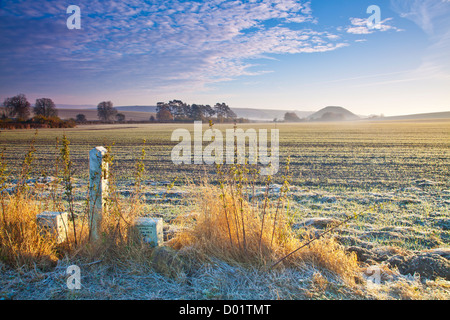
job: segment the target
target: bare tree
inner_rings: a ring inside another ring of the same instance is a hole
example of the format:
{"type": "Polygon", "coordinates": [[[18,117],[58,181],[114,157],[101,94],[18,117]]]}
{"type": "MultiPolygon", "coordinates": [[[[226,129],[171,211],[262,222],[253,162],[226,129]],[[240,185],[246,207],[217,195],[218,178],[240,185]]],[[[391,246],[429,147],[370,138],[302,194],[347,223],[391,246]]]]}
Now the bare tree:
{"type": "Polygon", "coordinates": [[[117,110],[113,107],[113,103],[110,101],[103,101],[98,104],[97,109],[98,118],[101,120],[106,122],[111,121],[111,117],[112,118],[117,114],[117,110]]]}
{"type": "Polygon", "coordinates": [[[29,118],[31,105],[30,104],[27,100],[25,95],[24,94],[20,94],[10,98],[6,98],[3,103],[3,105],[5,108],[6,114],[11,117],[15,117],[16,116],[20,119],[25,119],[29,118]]]}
{"type": "Polygon", "coordinates": [[[41,115],[45,117],[56,117],[58,114],[56,107],[54,103],[51,99],[47,98],[40,98],[42,99],[37,99],[35,105],[33,109],[34,114],[37,115],[41,115]]]}
{"type": "Polygon", "coordinates": [[[85,123],[87,120],[85,115],[83,114],[77,114],[76,117],[76,122],[81,123],[85,123]]]}
{"type": "Polygon", "coordinates": [[[115,115],[117,121],[120,122],[124,122],[126,118],[126,116],[122,113],[117,113],[116,116],[115,115]]]}

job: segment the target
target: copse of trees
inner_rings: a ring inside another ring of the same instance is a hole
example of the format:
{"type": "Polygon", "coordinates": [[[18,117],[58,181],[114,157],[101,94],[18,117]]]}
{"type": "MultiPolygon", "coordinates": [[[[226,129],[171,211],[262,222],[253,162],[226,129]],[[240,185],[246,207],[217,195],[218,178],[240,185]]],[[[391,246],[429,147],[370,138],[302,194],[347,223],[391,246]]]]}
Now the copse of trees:
{"type": "MultiPolygon", "coordinates": [[[[3,103],[6,113],[5,111],[6,116],[12,117],[16,117],[21,120],[27,120],[30,115],[31,105],[24,94],[19,94],[13,97],[6,98],[3,103]]],[[[58,115],[55,104],[51,99],[47,98],[41,98],[37,99],[33,108],[33,113],[37,116],[42,116],[48,118],[53,117],[57,117],[58,115]]]]}
{"type": "Polygon", "coordinates": [[[61,120],[57,115],[57,111],[55,105],[51,99],[47,98],[43,98],[37,99],[34,107],[32,108],[35,115],[33,118],[29,119],[31,112],[31,105],[24,94],[19,94],[15,96],[6,98],[3,103],[5,111],[0,121],[0,128],[13,129],[48,128],[70,128],[75,126],[75,122],[72,120],[61,120]]]}
{"type": "Polygon", "coordinates": [[[214,105],[214,110],[217,115],[218,120],[222,122],[225,120],[231,119],[235,119],[237,117],[235,113],[229,108],[229,106],[224,103],[216,103],[215,107],[214,105]]]}
{"type": "Polygon", "coordinates": [[[284,116],[284,121],[287,122],[300,122],[302,121],[295,112],[286,112],[284,116]]]}
{"type": "Polygon", "coordinates": [[[173,100],[167,103],[163,102],[157,102],[156,119],[161,122],[174,121],[184,122],[191,121],[203,121],[212,119],[216,116],[217,120],[221,122],[228,122],[235,121],[237,117],[235,113],[231,110],[229,106],[224,103],[216,103],[213,108],[209,105],[195,104],[189,105],[179,100],[173,100]]]}
{"type": "Polygon", "coordinates": [[[181,121],[185,120],[189,120],[191,113],[191,106],[185,103],[180,100],[173,100],[168,103],[161,102],[157,103],[157,114],[160,109],[161,109],[165,110],[162,112],[166,113],[165,109],[166,109],[170,112],[174,119],[175,120],[181,121]]]}
{"type": "Polygon", "coordinates": [[[174,119],[172,112],[170,111],[170,107],[166,104],[164,104],[158,103],[157,108],[156,119],[161,122],[164,122],[173,121],[174,119]]]}

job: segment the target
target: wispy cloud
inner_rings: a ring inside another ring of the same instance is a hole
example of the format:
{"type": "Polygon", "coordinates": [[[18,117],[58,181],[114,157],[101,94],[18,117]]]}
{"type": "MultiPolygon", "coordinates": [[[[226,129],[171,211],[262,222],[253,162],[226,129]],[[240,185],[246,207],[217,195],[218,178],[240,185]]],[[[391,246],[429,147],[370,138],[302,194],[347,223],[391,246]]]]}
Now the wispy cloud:
{"type": "Polygon", "coordinates": [[[401,17],[406,18],[413,21],[427,33],[431,35],[435,34],[439,35],[445,27],[447,32],[450,32],[448,28],[449,22],[448,16],[450,9],[450,0],[391,0],[391,5],[394,10],[398,12],[401,17]]]}
{"type": "Polygon", "coordinates": [[[146,2],[134,0],[118,1],[77,1],[81,9],[82,30],[67,30],[65,24],[68,16],[61,1],[3,1],[0,11],[0,40],[3,45],[0,49],[0,65],[3,70],[3,76],[21,73],[32,75],[34,81],[45,81],[50,75],[57,78],[65,78],[72,73],[73,79],[89,76],[101,82],[112,77],[129,79],[130,87],[140,84],[148,88],[165,87],[183,82],[197,88],[212,83],[234,79],[239,76],[260,74],[271,71],[255,66],[251,59],[269,57],[273,55],[332,51],[347,45],[339,36],[331,33],[297,28],[298,24],[317,21],[312,14],[309,1],[281,0],[226,1],[214,0],[204,2],[175,0],[146,2]]]}
{"type": "Polygon", "coordinates": [[[404,31],[394,26],[388,24],[386,23],[392,20],[392,18],[388,18],[381,21],[378,28],[369,28],[367,25],[367,19],[359,18],[350,18],[350,21],[351,25],[346,28],[346,32],[352,34],[358,34],[360,35],[371,34],[375,32],[382,32],[391,30],[398,31],[404,31]]]}
{"type": "Polygon", "coordinates": [[[412,21],[423,30],[428,37],[430,44],[424,56],[422,64],[414,73],[411,77],[412,79],[423,78],[434,78],[439,77],[448,79],[450,76],[450,62],[449,58],[450,50],[450,0],[391,0],[391,7],[402,17],[412,21]]]}

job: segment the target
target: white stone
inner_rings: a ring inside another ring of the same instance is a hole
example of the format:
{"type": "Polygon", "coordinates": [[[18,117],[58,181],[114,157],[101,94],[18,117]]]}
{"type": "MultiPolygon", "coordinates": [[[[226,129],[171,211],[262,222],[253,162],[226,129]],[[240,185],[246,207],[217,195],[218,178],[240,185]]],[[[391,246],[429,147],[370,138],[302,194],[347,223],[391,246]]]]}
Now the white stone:
{"type": "Polygon", "coordinates": [[[68,216],[67,212],[56,212],[46,211],[36,216],[38,226],[43,230],[55,236],[58,243],[64,242],[67,238],[68,226],[68,216]]]}
{"type": "Polygon", "coordinates": [[[97,147],[92,149],[89,153],[90,178],[89,185],[89,227],[91,239],[96,241],[99,237],[99,233],[103,212],[107,212],[107,201],[109,189],[108,184],[108,163],[105,163],[104,158],[107,153],[106,147],[97,147]]]}
{"type": "Polygon", "coordinates": [[[153,246],[160,246],[163,242],[163,220],[160,218],[138,218],[135,222],[135,226],[141,235],[144,242],[148,243],[153,246]]]}

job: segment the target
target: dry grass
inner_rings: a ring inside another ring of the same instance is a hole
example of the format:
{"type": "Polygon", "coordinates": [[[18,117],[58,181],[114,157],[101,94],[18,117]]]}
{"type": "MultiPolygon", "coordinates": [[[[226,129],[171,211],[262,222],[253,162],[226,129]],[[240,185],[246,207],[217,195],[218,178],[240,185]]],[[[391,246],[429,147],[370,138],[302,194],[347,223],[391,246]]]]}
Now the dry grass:
{"type": "Polygon", "coordinates": [[[129,203],[122,203],[112,196],[109,200],[109,210],[103,217],[100,232],[100,239],[96,241],[89,241],[88,216],[87,206],[84,214],[73,221],[69,219],[68,224],[65,229],[66,241],[58,243],[55,235],[48,230],[40,228],[35,217],[46,208],[61,208],[61,204],[55,205],[49,200],[42,202],[35,199],[31,189],[27,192],[21,192],[13,195],[1,194],[0,223],[0,261],[14,268],[34,268],[47,269],[55,266],[57,261],[63,258],[75,259],[85,262],[101,261],[113,264],[126,260],[145,261],[149,256],[149,249],[141,241],[136,231],[132,228],[135,219],[140,209],[141,203],[135,199],[129,203]],[[75,244],[75,231],[78,242],[75,244]]]}
{"type": "MultiPolygon", "coordinates": [[[[229,192],[223,195],[219,189],[211,185],[207,185],[197,191],[198,211],[182,217],[178,221],[181,225],[181,230],[169,244],[175,249],[188,248],[194,249],[206,258],[214,257],[231,264],[241,264],[249,266],[269,268],[276,261],[299,247],[308,240],[308,235],[301,239],[295,237],[289,226],[286,215],[278,214],[275,222],[275,210],[267,210],[263,215],[262,208],[254,207],[244,200],[237,203],[234,196],[229,192]],[[262,220],[264,214],[264,225],[262,220]]],[[[310,264],[336,274],[340,276],[350,284],[354,283],[355,274],[359,269],[355,255],[346,253],[343,247],[330,238],[315,240],[307,247],[283,261],[284,267],[302,267],[306,264],[310,264]]]]}
{"type": "Polygon", "coordinates": [[[72,259],[78,259],[88,263],[96,261],[112,265],[126,265],[129,261],[147,263],[152,251],[150,247],[143,242],[138,232],[134,227],[134,223],[139,214],[142,210],[142,203],[136,196],[126,202],[118,198],[114,189],[112,189],[108,201],[108,211],[102,215],[102,219],[99,232],[100,238],[96,240],[89,239],[88,220],[89,213],[87,207],[84,216],[79,218],[77,228],[77,238],[80,240],[78,245],[72,247],[69,254],[72,259]]]}
{"type": "Polygon", "coordinates": [[[51,235],[42,230],[39,230],[36,220],[36,215],[40,212],[38,203],[29,196],[25,194],[17,196],[8,197],[7,201],[2,197],[2,206],[0,224],[0,260],[16,267],[20,267],[24,265],[29,266],[36,264],[43,267],[49,267],[55,264],[58,258],[56,241],[51,235]]]}

